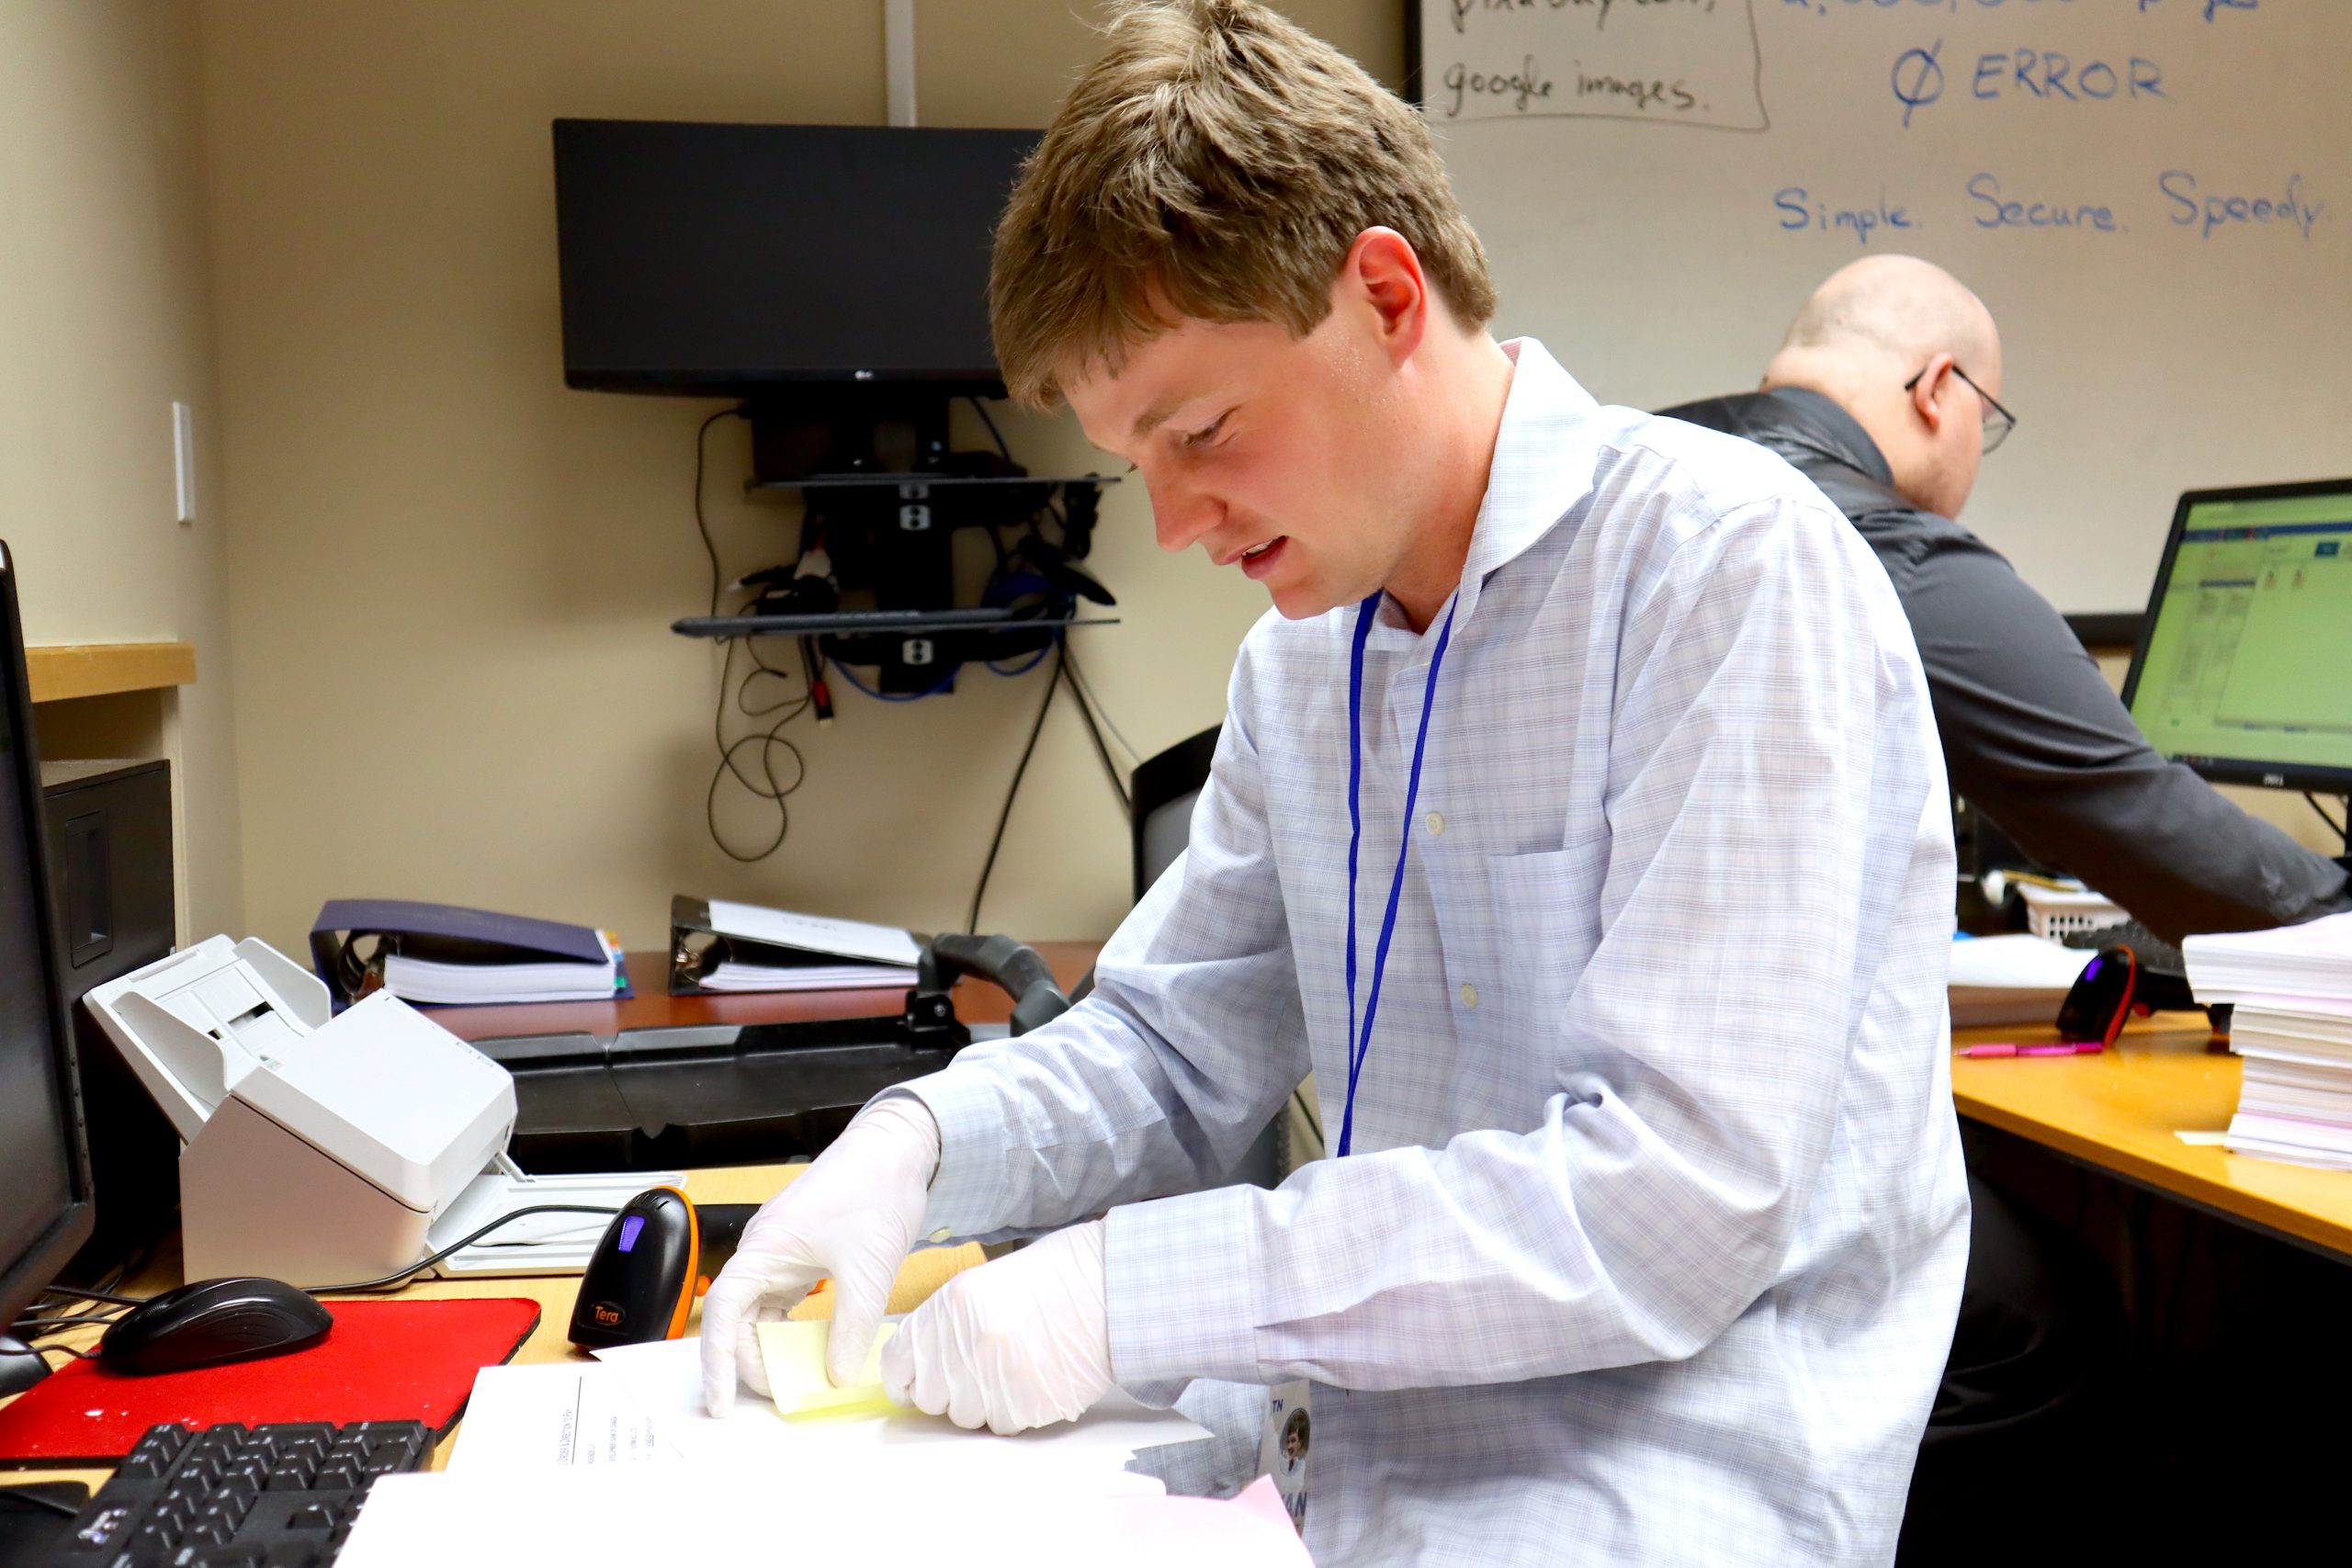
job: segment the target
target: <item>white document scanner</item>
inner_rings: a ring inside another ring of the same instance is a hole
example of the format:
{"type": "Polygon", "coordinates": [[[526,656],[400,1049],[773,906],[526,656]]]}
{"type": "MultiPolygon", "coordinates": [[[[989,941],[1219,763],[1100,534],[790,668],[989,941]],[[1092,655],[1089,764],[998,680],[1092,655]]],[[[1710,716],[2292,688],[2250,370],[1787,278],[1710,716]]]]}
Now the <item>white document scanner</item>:
{"type": "MultiPolygon", "coordinates": [[[[514,1210],[553,1201],[616,1210],[639,1190],[682,1179],[675,1171],[534,1177],[518,1170],[505,1154],[517,1110],[509,1071],[391,995],[378,992],[334,1016],[327,986],[261,940],[219,936],[94,988],[86,1002],[185,1141],[179,1167],[187,1277],[261,1275],[308,1287],[369,1280],[403,1269],[514,1210]]],[[[579,1272],[608,1222],[598,1213],[526,1215],[439,1262],[442,1274],[503,1275],[579,1272]]]]}

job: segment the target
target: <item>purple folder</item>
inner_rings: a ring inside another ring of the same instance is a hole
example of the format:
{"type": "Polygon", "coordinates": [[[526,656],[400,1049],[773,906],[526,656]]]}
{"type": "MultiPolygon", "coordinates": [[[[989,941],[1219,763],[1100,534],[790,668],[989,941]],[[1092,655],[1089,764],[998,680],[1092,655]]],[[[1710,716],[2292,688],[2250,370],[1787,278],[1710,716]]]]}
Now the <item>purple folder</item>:
{"type": "MultiPolygon", "coordinates": [[[[607,953],[596,931],[589,927],[466,908],[405,900],[335,898],[323,905],[310,937],[314,966],[334,994],[338,1010],[354,999],[364,970],[352,946],[362,936],[397,939],[402,952],[464,962],[509,963],[557,961],[602,964],[607,953]]],[[[624,968],[614,994],[616,999],[634,995],[624,968]]]]}

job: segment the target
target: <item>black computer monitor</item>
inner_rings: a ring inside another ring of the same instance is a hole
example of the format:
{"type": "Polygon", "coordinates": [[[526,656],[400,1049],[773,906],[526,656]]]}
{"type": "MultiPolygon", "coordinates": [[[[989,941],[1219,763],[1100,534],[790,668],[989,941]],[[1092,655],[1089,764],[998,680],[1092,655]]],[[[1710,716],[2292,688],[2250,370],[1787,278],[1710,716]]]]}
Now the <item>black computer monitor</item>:
{"type": "Polygon", "coordinates": [[[91,1232],[94,1214],[91,1177],[76,1093],[73,1049],[46,863],[40,787],[13,562],[6,545],[0,543],[0,1332],[40,1295],[91,1232]]]}
{"type": "Polygon", "coordinates": [[[2187,492],[2179,500],[2121,695],[2135,722],[2155,750],[2214,781],[2352,795],[2352,479],[2336,480],[2187,492]]]}
{"type": "Polygon", "coordinates": [[[804,386],[909,384],[953,392],[1001,392],[989,332],[987,289],[995,226],[1037,131],[1023,130],[562,119],[553,125],[563,350],[567,384],[579,389],[757,396],[804,386]]]}

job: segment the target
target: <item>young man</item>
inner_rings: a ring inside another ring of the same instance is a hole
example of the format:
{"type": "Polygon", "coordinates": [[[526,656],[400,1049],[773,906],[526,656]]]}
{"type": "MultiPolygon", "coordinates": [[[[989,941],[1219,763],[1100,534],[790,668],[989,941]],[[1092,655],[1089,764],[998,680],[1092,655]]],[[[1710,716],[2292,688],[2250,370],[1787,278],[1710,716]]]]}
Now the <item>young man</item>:
{"type": "Polygon", "coordinates": [[[1757,390],[1682,406],[1666,414],[1755,440],[1791,462],[1837,504],[1880,558],[1903,603],[1923,660],[1951,785],[2037,858],[2085,878],[2163,937],[2292,924],[2352,908],[2346,869],[2240,811],[2188,768],[2154,751],[2060,615],[1996,552],[1958,524],[1982,459],[2013,423],[1999,404],[2003,365],[1998,333],[1989,310],[1950,273],[1918,258],[1884,254],[1851,263],[1826,279],[1801,309],[1757,390]]]}
{"type": "Polygon", "coordinates": [[[1955,1311],[1967,1221],[1943,1034],[1952,854],[1925,685],[1885,575],[1819,494],[1760,448],[1593,401],[1537,344],[1489,338],[1492,288],[1419,117],[1329,48],[1242,0],[1193,0],[1124,10],[1023,175],[998,236],[992,309],[1007,382],[1035,405],[1067,398],[1093,442],[1136,465],[1162,539],[1264,582],[1276,608],[1246,639],[1189,849],[1103,949],[1094,995],[1059,1021],[883,1097],[757,1219],[705,1304],[706,1397],[718,1410],[757,1370],[752,1324],[831,1277],[834,1375],[852,1372],[910,1243],[1063,1224],[1026,1249],[957,1277],[910,1319],[884,1356],[885,1386],[922,1408],[1006,1431],[1076,1415],[1114,1385],[1164,1403],[1193,1379],[1313,1382],[1307,1544],[1326,1562],[1883,1562],[1955,1311]],[[1282,1185],[1203,1191],[1312,1066],[1339,1153],[1282,1185]]]}

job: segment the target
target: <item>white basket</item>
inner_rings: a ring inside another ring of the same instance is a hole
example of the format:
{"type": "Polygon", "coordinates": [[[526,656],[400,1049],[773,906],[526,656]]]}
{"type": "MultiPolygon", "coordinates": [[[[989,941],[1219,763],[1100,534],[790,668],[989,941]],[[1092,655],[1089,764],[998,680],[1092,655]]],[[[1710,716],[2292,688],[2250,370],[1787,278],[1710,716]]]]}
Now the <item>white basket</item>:
{"type": "Polygon", "coordinates": [[[2054,942],[2073,933],[2098,930],[2122,923],[2128,919],[2126,911],[2098,892],[2052,889],[2020,881],[2011,884],[2027,906],[2030,933],[2054,942]]]}

